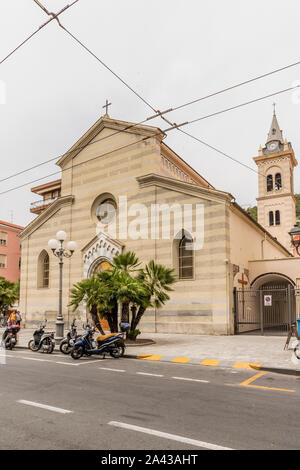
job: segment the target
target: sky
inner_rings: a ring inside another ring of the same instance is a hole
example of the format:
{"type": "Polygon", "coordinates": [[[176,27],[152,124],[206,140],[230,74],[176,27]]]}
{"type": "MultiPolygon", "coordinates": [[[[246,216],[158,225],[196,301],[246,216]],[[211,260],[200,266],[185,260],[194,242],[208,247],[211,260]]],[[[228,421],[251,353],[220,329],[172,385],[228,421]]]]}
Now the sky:
{"type": "MultiPolygon", "coordinates": [[[[156,109],[166,110],[300,60],[298,24],[300,15],[300,0],[244,0],[189,0],[185,2],[178,0],[111,0],[107,2],[96,0],[81,0],[60,17],[62,23],[156,109]]],[[[0,180],[32,166],[64,154],[104,112],[102,107],[108,98],[112,103],[109,113],[112,118],[135,122],[140,122],[154,113],[107,70],[83,49],[53,21],[42,30],[0,66],[0,180]]],[[[300,148],[299,120],[300,112],[300,94],[297,90],[263,100],[186,126],[184,130],[255,169],[253,157],[257,156],[260,144],[265,144],[272,118],[273,105],[276,101],[277,117],[285,138],[292,143],[297,158],[300,148]]],[[[175,130],[168,133],[165,142],[216,188],[230,192],[243,207],[256,204],[258,175],[175,130]]],[[[300,84],[300,65],[169,114],[168,118],[177,123],[188,121],[300,84]]],[[[0,195],[0,219],[24,226],[35,217],[30,211],[30,203],[40,197],[30,192],[31,187],[59,178],[59,174],[31,183],[59,170],[54,162],[0,183],[0,193],[28,183],[25,187],[0,195]]],[[[33,0],[0,0],[0,61],[48,18],[33,0]]],[[[72,0],[44,0],[44,5],[51,11],[58,11],[72,0]]],[[[295,169],[295,191],[300,193],[300,167],[295,169]]],[[[164,130],[169,126],[159,118],[150,122],[164,130]]]]}

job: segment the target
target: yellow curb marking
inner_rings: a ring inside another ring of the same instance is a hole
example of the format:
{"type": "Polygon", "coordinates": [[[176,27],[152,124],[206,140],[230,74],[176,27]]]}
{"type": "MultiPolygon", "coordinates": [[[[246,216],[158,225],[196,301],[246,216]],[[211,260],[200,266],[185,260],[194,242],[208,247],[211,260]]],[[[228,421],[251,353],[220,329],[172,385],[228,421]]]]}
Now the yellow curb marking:
{"type": "Polygon", "coordinates": [[[135,357],[138,359],[144,359],[151,356],[151,354],[142,354],[144,355],[139,355],[135,357]]]}
{"type": "Polygon", "coordinates": [[[149,355],[151,356],[147,356],[140,359],[149,360],[158,360],[164,356],[161,355],[149,355]]]}
{"type": "Polygon", "coordinates": [[[181,363],[185,363],[189,361],[191,359],[187,357],[176,357],[176,358],[172,360],[172,362],[181,363]]]}
{"type": "Polygon", "coordinates": [[[236,362],[233,366],[233,368],[246,369],[255,369],[259,370],[262,364],[254,364],[246,362],[236,362]]]}
{"type": "Polygon", "coordinates": [[[201,362],[201,365],[210,366],[216,366],[218,365],[220,361],[218,360],[205,359],[205,360],[201,362]]]}
{"type": "Polygon", "coordinates": [[[293,393],[297,391],[295,390],[286,389],[270,387],[265,386],[251,385],[250,384],[261,377],[267,373],[268,372],[261,372],[243,382],[238,385],[243,386],[250,388],[266,389],[269,390],[280,391],[293,393]]]}

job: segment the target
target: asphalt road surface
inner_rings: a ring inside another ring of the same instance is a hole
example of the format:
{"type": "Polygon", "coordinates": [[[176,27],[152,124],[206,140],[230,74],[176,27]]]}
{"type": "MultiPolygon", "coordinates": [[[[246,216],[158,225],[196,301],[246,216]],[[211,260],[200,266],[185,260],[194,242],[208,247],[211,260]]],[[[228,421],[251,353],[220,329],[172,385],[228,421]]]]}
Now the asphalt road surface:
{"type": "Polygon", "coordinates": [[[49,355],[22,350],[7,352],[6,361],[0,356],[0,449],[49,449],[140,450],[265,449],[300,449],[299,409],[300,405],[300,378],[252,370],[226,369],[193,365],[123,358],[115,359],[84,358],[78,361],[58,353],[49,355]]]}

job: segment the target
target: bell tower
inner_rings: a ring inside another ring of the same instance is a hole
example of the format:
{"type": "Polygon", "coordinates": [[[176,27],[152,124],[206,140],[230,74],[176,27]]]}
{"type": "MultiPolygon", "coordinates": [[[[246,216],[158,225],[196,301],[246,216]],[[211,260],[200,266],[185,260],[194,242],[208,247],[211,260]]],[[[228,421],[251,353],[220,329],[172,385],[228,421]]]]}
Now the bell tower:
{"type": "Polygon", "coordinates": [[[284,245],[288,250],[292,252],[289,232],[296,222],[296,202],[294,194],[294,169],[298,163],[295,157],[291,143],[284,139],[279,126],[274,105],[274,111],[270,129],[265,146],[259,148],[259,155],[254,160],[258,168],[258,196],[257,200],[258,216],[258,222],[284,245]]]}

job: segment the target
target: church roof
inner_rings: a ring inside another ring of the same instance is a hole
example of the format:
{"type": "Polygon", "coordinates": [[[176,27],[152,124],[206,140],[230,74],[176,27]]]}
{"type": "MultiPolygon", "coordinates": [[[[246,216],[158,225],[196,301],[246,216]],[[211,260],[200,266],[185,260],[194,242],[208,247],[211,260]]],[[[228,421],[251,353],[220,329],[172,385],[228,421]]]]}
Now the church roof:
{"type": "Polygon", "coordinates": [[[78,154],[90,143],[95,139],[95,143],[97,140],[97,136],[104,128],[112,130],[112,136],[119,133],[123,132],[140,135],[146,138],[155,137],[160,141],[162,155],[164,155],[190,175],[195,184],[199,184],[208,187],[213,188],[213,186],[194,169],[189,165],[170,148],[162,140],[166,137],[166,133],[159,128],[154,126],[144,125],[113,119],[108,116],[108,114],[105,114],[60,158],[56,163],[56,164],[62,168],[73,158],[78,154]]]}
{"type": "Polygon", "coordinates": [[[157,136],[161,140],[167,135],[160,129],[157,127],[147,125],[147,126],[139,124],[118,120],[109,118],[108,114],[105,114],[68,150],[56,163],[58,166],[62,167],[69,161],[73,158],[101,132],[105,128],[117,131],[118,132],[124,132],[141,135],[145,137],[157,136]]]}
{"type": "Polygon", "coordinates": [[[280,129],[277,118],[275,110],[275,108],[274,107],[274,112],[270,129],[268,134],[267,143],[266,141],[267,144],[272,141],[278,141],[282,144],[284,143],[283,138],[282,132],[280,129]]]}

